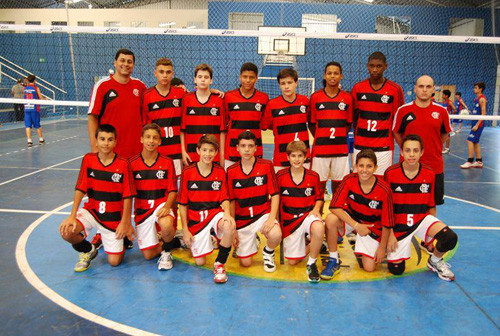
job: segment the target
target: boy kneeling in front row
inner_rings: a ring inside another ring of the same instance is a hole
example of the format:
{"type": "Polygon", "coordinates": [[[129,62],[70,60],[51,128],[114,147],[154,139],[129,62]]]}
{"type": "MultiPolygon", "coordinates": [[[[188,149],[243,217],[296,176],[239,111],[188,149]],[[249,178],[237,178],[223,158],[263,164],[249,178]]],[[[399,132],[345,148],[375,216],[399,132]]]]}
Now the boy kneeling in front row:
{"type": "Polygon", "coordinates": [[[405,261],[411,257],[411,239],[415,235],[421,239],[425,244],[429,244],[436,240],[437,242],[432,255],[428,258],[427,267],[438,274],[439,278],[448,281],[452,281],[456,278],[449,266],[442,258],[445,253],[455,248],[458,238],[455,232],[435,217],[436,211],[434,196],[435,175],[431,168],[419,162],[424,150],[421,136],[409,134],[403,139],[401,144],[403,161],[388,168],[385,173],[385,179],[389,184],[393,195],[395,219],[395,225],[388,242],[388,267],[391,274],[402,275],[405,269],[405,261]]]}
{"type": "Polygon", "coordinates": [[[78,272],[86,271],[90,265],[91,260],[97,256],[97,250],[86,238],[92,229],[98,230],[102,235],[104,249],[108,256],[109,265],[116,266],[123,260],[125,252],[123,240],[125,236],[133,240],[134,230],[131,223],[132,198],[135,194],[134,186],[129,163],[124,159],[118,157],[114,151],[117,135],[114,127],[104,123],[97,128],[96,135],[98,153],[89,153],[84,156],[75,190],[73,205],[70,216],[61,223],[59,231],[63,239],[71,243],[74,249],[79,252],[79,260],[73,269],[78,272]],[[89,199],[82,209],[77,209],[86,193],[89,199]]]}
{"type": "Polygon", "coordinates": [[[180,189],[178,195],[178,201],[183,231],[183,238],[186,245],[191,249],[196,265],[201,266],[205,264],[207,255],[213,251],[211,236],[211,229],[220,241],[218,255],[214,265],[214,282],[219,283],[226,283],[228,278],[224,266],[228,258],[235,233],[235,222],[230,213],[230,205],[225,171],[222,167],[212,163],[218,152],[219,145],[216,136],[208,134],[201,137],[197,144],[197,153],[200,158],[198,162],[184,168],[181,175],[180,189]]]}

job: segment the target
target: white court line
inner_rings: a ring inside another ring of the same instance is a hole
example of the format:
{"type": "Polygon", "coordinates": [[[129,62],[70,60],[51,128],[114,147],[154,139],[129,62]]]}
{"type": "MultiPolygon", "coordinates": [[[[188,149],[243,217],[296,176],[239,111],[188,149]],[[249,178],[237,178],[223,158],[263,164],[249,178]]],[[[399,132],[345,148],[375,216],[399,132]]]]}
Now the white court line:
{"type": "MultiPolygon", "coordinates": [[[[446,155],[448,155],[458,158],[462,160],[466,161],[468,160],[460,156],[454,154],[450,152],[446,155]]],[[[484,164],[482,169],[488,169],[493,171],[496,172],[500,173],[500,171],[492,168],[485,165],[484,164]]],[[[468,168],[471,169],[481,169],[479,168],[468,168]]]]}
{"type": "Polygon", "coordinates": [[[39,170],[23,175],[7,181],[0,183],[0,186],[2,186],[9,183],[32,175],[58,166],[75,160],[80,159],[84,156],[82,155],[75,158],[56,164],[39,170]]]}
{"type": "Polygon", "coordinates": [[[484,227],[466,226],[449,226],[453,229],[457,229],[472,230],[500,230],[500,227],[484,227]]]}
{"type": "Polygon", "coordinates": [[[52,214],[63,215],[68,215],[72,213],[70,212],[57,212],[51,211],[35,210],[31,210],[13,209],[0,209],[0,212],[16,213],[20,213],[39,214],[49,214],[54,215],[52,214]]]}
{"type": "Polygon", "coordinates": [[[158,336],[156,334],[132,327],[107,319],[83,309],[64,298],[57,293],[40,280],[29,265],[26,255],[26,246],[28,238],[35,228],[46,219],[53,214],[59,213],[60,210],[72,204],[72,202],[69,202],[43,215],[29,226],[23,233],[17,242],[15,254],[17,263],[20,270],[23,275],[31,285],[43,295],[53,302],[74,314],[90,321],[111,329],[130,335],[135,335],[158,336]]]}
{"type": "MultiPolygon", "coordinates": [[[[7,166],[0,166],[0,169],[27,169],[36,170],[41,169],[43,168],[35,167],[25,167],[7,166]]],[[[70,171],[78,171],[81,169],[75,168],[50,168],[50,170],[70,171]]],[[[500,182],[499,183],[500,185],[500,182]]]]}
{"type": "Polygon", "coordinates": [[[481,204],[474,202],[470,201],[455,197],[445,195],[444,198],[447,198],[459,201],[473,205],[480,207],[496,212],[500,213],[500,209],[495,208],[481,204]]]}
{"type": "Polygon", "coordinates": [[[41,144],[33,145],[33,147],[23,148],[19,150],[14,151],[0,154],[0,157],[8,155],[17,153],[23,151],[27,150],[27,149],[31,150],[37,147],[44,146],[58,142],[74,138],[78,137],[76,136],[72,136],[70,137],[63,138],[56,140],[52,140],[54,141],[47,142],[42,145],[41,144]]]}

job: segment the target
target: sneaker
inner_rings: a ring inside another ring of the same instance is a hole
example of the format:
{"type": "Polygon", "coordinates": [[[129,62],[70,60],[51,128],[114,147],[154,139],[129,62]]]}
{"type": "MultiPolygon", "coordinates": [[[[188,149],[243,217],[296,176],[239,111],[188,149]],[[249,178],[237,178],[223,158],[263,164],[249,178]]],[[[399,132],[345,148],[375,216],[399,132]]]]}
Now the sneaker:
{"type": "Polygon", "coordinates": [[[435,248],[433,244],[431,243],[426,244],[424,241],[421,241],[420,246],[420,248],[426,252],[430,255],[433,255],[434,251],[435,248]]]}
{"type": "Polygon", "coordinates": [[[483,168],[483,162],[481,161],[474,161],[476,162],[472,163],[471,168],[483,168]]]}
{"type": "Polygon", "coordinates": [[[40,139],[39,142],[40,145],[43,145],[45,143],[45,139],[40,139]]]}
{"type": "Polygon", "coordinates": [[[451,137],[455,136],[456,134],[456,132],[455,131],[451,131],[449,135],[451,137]]]}
{"type": "Polygon", "coordinates": [[[328,260],[327,264],[325,268],[321,273],[321,278],[327,280],[331,280],[335,275],[339,273],[340,269],[340,266],[341,262],[335,258],[333,258],[329,257],[328,260]]]}
{"type": "Polygon", "coordinates": [[[439,278],[446,281],[453,281],[455,280],[455,276],[453,272],[450,270],[451,266],[442,259],[441,259],[436,263],[432,262],[431,258],[430,256],[427,263],[427,267],[432,271],[437,273],[439,278]]]}
{"type": "Polygon", "coordinates": [[[214,268],[213,273],[214,271],[214,282],[217,283],[226,283],[228,279],[225,269],[223,264],[217,263],[215,265],[214,263],[214,268]]]}
{"type": "Polygon", "coordinates": [[[126,236],[124,239],[124,245],[125,249],[127,249],[128,250],[133,248],[133,241],[129,240],[126,236]]]}
{"type": "Polygon", "coordinates": [[[320,254],[324,255],[325,254],[329,254],[328,246],[326,241],[323,241],[320,249],[320,254]]]}
{"type": "Polygon", "coordinates": [[[266,253],[263,249],[262,253],[264,266],[264,271],[270,273],[276,271],[275,257],[275,253],[266,253]]]}
{"type": "Polygon", "coordinates": [[[174,238],[178,238],[180,242],[180,248],[184,249],[188,249],[188,248],[183,238],[183,231],[181,230],[177,230],[175,234],[174,238]]]}
{"type": "Polygon", "coordinates": [[[309,282],[313,282],[315,283],[320,282],[320,277],[316,263],[312,263],[314,264],[307,265],[307,273],[309,282]]]}
{"type": "Polygon", "coordinates": [[[449,148],[445,148],[442,150],[442,154],[447,154],[451,151],[450,150],[449,148]]]}
{"type": "Polygon", "coordinates": [[[78,272],[82,272],[88,269],[90,265],[91,260],[92,260],[97,256],[98,252],[98,250],[93,246],[91,251],[86,253],[83,252],[79,253],[79,258],[77,263],[75,264],[74,271],[78,272]]]}
{"type": "Polygon", "coordinates": [[[32,147],[33,146],[33,142],[32,141],[28,141],[27,143],[28,147],[32,147]]]}
{"type": "Polygon", "coordinates": [[[459,166],[461,167],[459,168],[464,169],[468,169],[472,167],[473,163],[472,163],[468,161],[463,164],[459,166]]]}
{"type": "Polygon", "coordinates": [[[91,243],[96,249],[97,250],[101,248],[102,246],[102,238],[100,233],[97,233],[94,237],[91,243]]]}
{"type": "Polygon", "coordinates": [[[159,271],[169,270],[173,268],[173,260],[172,256],[170,252],[162,251],[160,256],[157,262],[159,271]]]}

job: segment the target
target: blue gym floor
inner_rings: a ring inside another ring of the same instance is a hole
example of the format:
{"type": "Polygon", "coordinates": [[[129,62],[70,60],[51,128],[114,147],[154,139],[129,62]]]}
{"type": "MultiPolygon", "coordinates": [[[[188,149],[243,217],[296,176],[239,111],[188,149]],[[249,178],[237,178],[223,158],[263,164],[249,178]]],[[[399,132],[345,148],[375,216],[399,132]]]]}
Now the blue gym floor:
{"type": "Polygon", "coordinates": [[[123,264],[115,268],[108,266],[102,249],[88,271],[79,274],[72,271],[78,255],[58,236],[57,227],[70,210],[74,187],[82,155],[89,149],[85,121],[75,120],[48,124],[43,127],[47,143],[27,150],[23,128],[0,128],[0,261],[1,335],[118,335],[122,334],[201,335],[333,335],[500,335],[500,291],[498,245],[500,238],[500,157],[496,152],[500,138],[500,129],[489,128],[484,131],[482,139],[485,169],[461,170],[458,166],[466,160],[465,145],[466,131],[452,138],[451,154],[445,156],[445,183],[446,203],[438,208],[438,217],[456,230],[459,237],[459,246],[450,262],[456,275],[456,282],[445,282],[429,271],[384,280],[346,283],[326,282],[318,283],[261,280],[233,274],[226,285],[214,285],[211,270],[196,267],[178,260],[171,271],[158,273],[155,261],[145,261],[136,247],[128,252],[123,264]]]}

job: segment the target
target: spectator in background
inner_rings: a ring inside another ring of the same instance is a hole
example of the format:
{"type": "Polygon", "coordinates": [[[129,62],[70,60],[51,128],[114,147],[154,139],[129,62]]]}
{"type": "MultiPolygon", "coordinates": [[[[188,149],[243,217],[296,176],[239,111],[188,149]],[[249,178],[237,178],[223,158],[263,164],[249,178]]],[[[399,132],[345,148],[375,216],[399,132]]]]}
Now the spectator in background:
{"type": "MultiPolygon", "coordinates": [[[[18,79],[16,84],[12,87],[11,92],[13,98],[18,99],[23,99],[24,95],[24,87],[22,83],[23,81],[22,79],[18,79]]],[[[22,104],[14,104],[14,121],[19,121],[23,120],[24,109],[24,105],[22,104]]]]}

